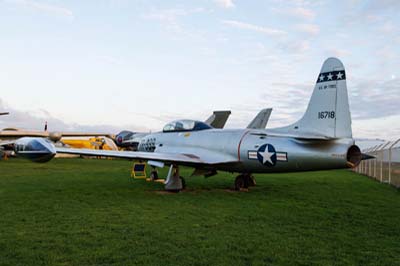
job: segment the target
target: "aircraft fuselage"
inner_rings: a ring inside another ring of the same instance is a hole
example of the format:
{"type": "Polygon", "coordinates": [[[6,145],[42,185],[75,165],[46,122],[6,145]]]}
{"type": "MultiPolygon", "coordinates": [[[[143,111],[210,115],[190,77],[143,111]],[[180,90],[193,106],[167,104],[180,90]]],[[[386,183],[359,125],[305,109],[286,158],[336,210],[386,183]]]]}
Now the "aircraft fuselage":
{"type": "Polygon", "coordinates": [[[178,153],[195,154],[202,157],[213,156],[215,161],[219,158],[229,159],[238,163],[227,165],[222,164],[215,166],[216,170],[223,170],[233,172],[262,173],[318,170],[327,169],[347,168],[352,166],[348,163],[348,154],[349,150],[354,144],[353,139],[346,139],[323,141],[315,141],[299,140],[294,138],[269,136],[267,130],[252,130],[246,129],[230,130],[211,129],[207,130],[186,132],[173,132],[167,133],[163,132],[151,134],[143,138],[139,145],[139,151],[173,153],[178,153]]]}

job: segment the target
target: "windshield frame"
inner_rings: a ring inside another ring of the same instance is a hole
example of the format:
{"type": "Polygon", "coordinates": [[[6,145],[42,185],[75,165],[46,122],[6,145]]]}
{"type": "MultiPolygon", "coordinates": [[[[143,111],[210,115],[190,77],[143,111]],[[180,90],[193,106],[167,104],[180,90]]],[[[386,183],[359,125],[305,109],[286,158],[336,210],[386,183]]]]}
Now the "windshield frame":
{"type": "Polygon", "coordinates": [[[164,126],[162,131],[163,133],[184,132],[199,131],[201,130],[212,129],[213,127],[204,122],[193,120],[186,119],[182,119],[180,120],[176,120],[169,123],[164,126]]]}

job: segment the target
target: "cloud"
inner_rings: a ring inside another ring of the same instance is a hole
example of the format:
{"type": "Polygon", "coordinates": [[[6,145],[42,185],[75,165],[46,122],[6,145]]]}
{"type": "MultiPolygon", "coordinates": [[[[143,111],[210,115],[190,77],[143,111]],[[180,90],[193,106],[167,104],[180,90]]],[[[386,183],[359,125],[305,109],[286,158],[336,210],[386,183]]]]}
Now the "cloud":
{"type": "Polygon", "coordinates": [[[286,32],[281,30],[262,26],[260,26],[239,21],[233,20],[223,20],[222,23],[231,27],[252,31],[253,31],[265,34],[271,36],[284,35],[288,34],[286,32]]]}
{"type": "Polygon", "coordinates": [[[232,1],[234,0],[214,0],[214,3],[215,1],[217,5],[223,8],[234,8],[235,6],[234,2],[232,1]]]}
{"type": "Polygon", "coordinates": [[[392,116],[383,118],[366,120],[355,120],[352,124],[354,134],[352,135],[357,136],[371,138],[375,139],[377,138],[389,140],[397,140],[400,135],[400,127],[397,122],[400,120],[400,115],[392,116]]]}
{"type": "Polygon", "coordinates": [[[381,118],[396,115],[400,115],[400,111],[397,104],[400,102],[400,95],[399,91],[400,85],[400,79],[395,78],[385,81],[363,80],[356,83],[356,85],[349,88],[349,92],[353,118],[358,119],[363,119],[381,118]]]}
{"type": "Polygon", "coordinates": [[[102,56],[97,56],[98,61],[106,64],[117,65],[121,65],[122,63],[122,61],[118,58],[113,56],[105,55],[100,55],[102,56]]]}
{"type": "Polygon", "coordinates": [[[310,9],[302,7],[296,7],[294,8],[290,8],[286,9],[280,8],[273,8],[272,10],[279,14],[285,15],[288,16],[299,19],[307,20],[311,20],[315,18],[316,15],[315,12],[310,9]]]}
{"type": "Polygon", "coordinates": [[[371,25],[375,26],[381,23],[386,23],[379,30],[384,33],[391,33],[397,28],[390,24],[392,23],[385,21],[389,17],[395,18],[398,12],[397,12],[400,7],[400,1],[396,0],[383,0],[379,1],[363,1],[363,3],[355,2],[353,3],[350,1],[346,3],[347,7],[343,11],[342,18],[339,20],[346,25],[358,25],[363,27],[364,31],[367,23],[371,25]]]}
{"type": "Polygon", "coordinates": [[[229,120],[227,126],[231,128],[243,128],[250,122],[261,109],[266,108],[273,108],[273,112],[268,125],[269,128],[284,126],[294,122],[301,117],[304,112],[313,89],[313,84],[309,83],[274,82],[264,87],[264,93],[260,94],[256,99],[248,103],[245,102],[231,106],[230,109],[232,110],[233,114],[229,120]]]}
{"type": "Polygon", "coordinates": [[[149,132],[149,128],[139,127],[132,125],[126,125],[119,127],[111,125],[93,125],[73,124],[67,123],[53,116],[45,110],[23,111],[8,107],[0,98],[0,111],[6,111],[11,113],[7,116],[0,116],[0,129],[7,128],[16,128],[32,130],[43,130],[46,120],[48,123],[48,127],[49,131],[59,131],[82,132],[94,132],[115,134],[125,129],[134,131],[149,132]]]}
{"type": "Polygon", "coordinates": [[[331,48],[326,50],[327,57],[336,57],[341,58],[346,57],[351,55],[351,52],[347,50],[336,48],[331,48]]]}
{"type": "Polygon", "coordinates": [[[29,0],[5,0],[5,4],[6,3],[17,5],[21,7],[28,8],[42,12],[58,16],[62,16],[70,18],[74,18],[73,12],[69,9],[62,7],[57,6],[38,2],[37,1],[29,0]]]}
{"type": "MultiPolygon", "coordinates": [[[[358,83],[354,86],[349,86],[349,94],[352,119],[353,136],[357,137],[361,137],[391,139],[398,138],[400,131],[400,127],[397,122],[400,120],[400,111],[397,104],[400,100],[400,94],[397,92],[400,87],[400,79],[383,82],[363,80],[358,83]]],[[[265,93],[261,94],[256,101],[249,103],[243,103],[230,107],[233,111],[233,115],[228,122],[228,127],[233,128],[242,128],[248,124],[261,108],[272,107],[274,108],[269,122],[267,128],[279,127],[288,125],[296,121],[301,118],[305,111],[314,87],[314,83],[274,82],[265,88],[265,93]]]]}
{"type": "Polygon", "coordinates": [[[163,22],[167,22],[171,23],[176,21],[178,17],[184,16],[188,15],[189,12],[183,9],[164,9],[162,10],[154,10],[149,13],[144,15],[143,17],[147,19],[153,20],[157,20],[163,22]]]}
{"type": "Polygon", "coordinates": [[[144,15],[143,14],[143,18],[153,20],[157,20],[163,22],[173,22],[177,21],[179,17],[184,17],[192,14],[204,12],[208,10],[198,7],[200,8],[186,9],[179,8],[165,9],[156,9],[144,15]]]}
{"type": "MultiPolygon", "coordinates": [[[[400,116],[400,110],[397,105],[400,101],[400,95],[399,91],[400,85],[400,79],[395,78],[384,81],[364,80],[360,80],[354,85],[348,86],[348,91],[351,107],[351,111],[353,119],[358,120],[363,120],[381,118],[392,116],[400,116]]],[[[289,114],[290,118],[298,117],[304,110],[314,86],[313,84],[289,83],[282,82],[270,84],[274,89],[274,93],[267,93],[261,97],[269,100],[269,102],[278,102],[280,107],[286,109],[285,114],[289,114]]]]}
{"type": "Polygon", "coordinates": [[[368,2],[365,6],[364,4],[364,9],[369,11],[378,12],[384,10],[388,10],[386,9],[392,10],[396,12],[397,8],[399,8],[400,6],[400,2],[397,0],[382,0],[378,1],[368,1],[368,2]]]}
{"type": "Polygon", "coordinates": [[[206,12],[207,10],[203,8],[186,9],[178,8],[171,9],[157,9],[150,12],[141,16],[145,19],[159,21],[166,29],[171,31],[175,33],[184,33],[183,27],[179,21],[180,18],[188,16],[192,14],[206,12]]]}
{"type": "Polygon", "coordinates": [[[397,52],[394,52],[390,46],[385,46],[376,51],[376,55],[381,59],[382,59],[386,62],[392,62],[390,61],[398,56],[397,52]]]}
{"type": "Polygon", "coordinates": [[[310,42],[307,40],[291,40],[293,41],[288,41],[280,44],[278,47],[284,52],[288,52],[298,54],[304,53],[310,49],[310,42]]]}
{"type": "MultiPolygon", "coordinates": [[[[400,79],[395,78],[385,81],[363,80],[358,81],[355,85],[351,84],[348,88],[351,112],[354,126],[353,130],[356,136],[380,137],[388,139],[398,135],[400,132],[400,127],[397,122],[400,117],[400,111],[398,107],[398,102],[400,102],[400,79]],[[387,121],[395,121],[392,123],[387,123],[387,121]]],[[[235,112],[231,119],[235,127],[243,127],[254,117],[257,112],[263,108],[270,107],[274,108],[273,114],[270,119],[269,128],[284,126],[294,122],[304,114],[312,92],[315,85],[311,83],[275,82],[264,88],[265,92],[259,96],[257,101],[253,101],[248,104],[244,103],[230,108],[235,112]]]]}
{"type": "Polygon", "coordinates": [[[297,31],[305,33],[312,35],[316,35],[319,34],[320,30],[319,26],[315,24],[298,24],[294,27],[297,31]]]}
{"type": "Polygon", "coordinates": [[[293,8],[288,10],[287,13],[288,14],[294,17],[304,19],[314,19],[315,15],[315,12],[309,9],[301,7],[296,7],[298,8],[293,8]]]}
{"type": "Polygon", "coordinates": [[[385,34],[390,34],[395,32],[396,31],[396,27],[394,26],[392,22],[388,21],[383,24],[383,25],[378,28],[379,31],[385,34]]]}

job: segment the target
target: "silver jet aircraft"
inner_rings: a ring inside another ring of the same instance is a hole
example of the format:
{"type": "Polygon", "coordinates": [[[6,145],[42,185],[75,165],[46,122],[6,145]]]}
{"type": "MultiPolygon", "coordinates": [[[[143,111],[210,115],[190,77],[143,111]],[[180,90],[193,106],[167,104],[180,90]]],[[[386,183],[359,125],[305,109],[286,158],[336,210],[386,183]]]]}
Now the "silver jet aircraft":
{"type": "Polygon", "coordinates": [[[179,166],[188,166],[194,168],[194,174],[201,174],[207,176],[215,175],[219,170],[238,173],[235,182],[235,189],[246,188],[254,182],[251,174],[256,173],[292,172],[331,169],[349,168],[357,166],[363,158],[359,148],[355,144],[352,134],[345,70],[341,61],[335,58],[328,58],[323,64],[305,114],[300,120],[289,126],[271,129],[216,129],[203,122],[190,120],[182,120],[171,122],[164,127],[163,131],[147,135],[140,142],[137,152],[72,149],[55,147],[48,141],[36,138],[26,138],[19,140],[15,146],[17,153],[39,161],[46,161],[50,159],[57,153],[63,153],[124,158],[145,161],[153,167],[170,166],[165,185],[166,190],[182,190],[182,179],[179,173],[179,166]]]}

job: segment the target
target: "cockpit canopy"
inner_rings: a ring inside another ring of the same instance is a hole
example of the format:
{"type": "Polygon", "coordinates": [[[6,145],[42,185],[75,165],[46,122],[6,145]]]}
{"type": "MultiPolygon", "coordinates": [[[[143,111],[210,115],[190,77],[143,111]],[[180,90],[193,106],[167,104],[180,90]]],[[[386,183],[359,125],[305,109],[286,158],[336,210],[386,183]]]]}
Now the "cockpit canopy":
{"type": "Polygon", "coordinates": [[[208,129],[212,129],[212,127],[204,122],[192,120],[177,120],[167,124],[163,129],[163,132],[177,132],[196,131],[208,129]]]}

